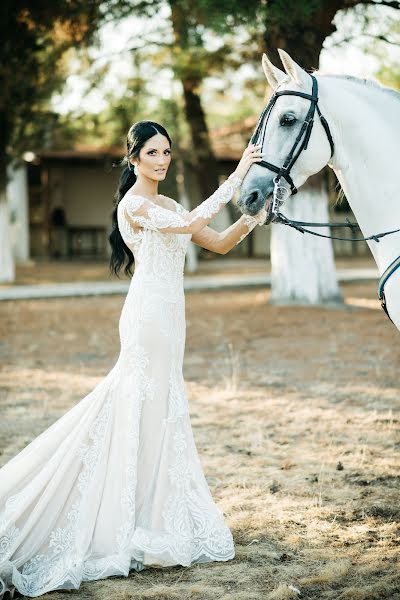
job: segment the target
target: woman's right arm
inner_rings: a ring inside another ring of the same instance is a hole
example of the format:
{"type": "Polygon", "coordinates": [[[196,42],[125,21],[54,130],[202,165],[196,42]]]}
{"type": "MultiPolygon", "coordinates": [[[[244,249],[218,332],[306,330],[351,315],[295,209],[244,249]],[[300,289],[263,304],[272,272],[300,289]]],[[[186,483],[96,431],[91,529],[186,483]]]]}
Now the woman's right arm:
{"type": "Polygon", "coordinates": [[[261,160],[261,151],[258,146],[251,145],[246,148],[236,169],[212,195],[192,211],[182,214],[164,208],[143,197],[127,194],[121,202],[126,218],[132,227],[141,227],[168,233],[195,234],[208,225],[225,204],[229,202],[240,185],[245,175],[252,164],[261,160]]]}

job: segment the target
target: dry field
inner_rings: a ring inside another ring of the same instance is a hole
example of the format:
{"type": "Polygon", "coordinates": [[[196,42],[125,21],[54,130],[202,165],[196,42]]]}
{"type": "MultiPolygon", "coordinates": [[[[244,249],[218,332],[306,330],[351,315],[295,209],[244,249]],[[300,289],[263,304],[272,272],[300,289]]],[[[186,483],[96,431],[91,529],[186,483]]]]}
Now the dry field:
{"type": "MultiPolygon", "coordinates": [[[[293,598],[327,600],[372,600],[400,598],[399,405],[399,334],[380,310],[375,299],[375,284],[343,286],[348,304],[342,308],[281,308],[267,305],[268,291],[256,290],[187,294],[187,337],[185,371],[195,439],[213,497],[224,512],[235,539],[236,557],[225,563],[210,563],[186,568],[152,569],[81,585],[80,590],[45,594],[42,599],[155,600],[286,600],[293,598]]],[[[83,397],[112,368],[119,353],[118,322],[123,296],[0,302],[0,390],[0,465],[11,457],[83,397]]]]}

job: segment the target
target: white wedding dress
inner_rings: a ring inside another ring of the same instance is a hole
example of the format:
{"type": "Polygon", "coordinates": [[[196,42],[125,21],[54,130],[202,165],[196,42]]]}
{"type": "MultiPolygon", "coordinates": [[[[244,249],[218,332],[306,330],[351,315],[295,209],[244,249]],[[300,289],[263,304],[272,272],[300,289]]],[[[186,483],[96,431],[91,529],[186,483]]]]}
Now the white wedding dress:
{"type": "MultiPolygon", "coordinates": [[[[222,512],[214,503],[200,463],[192,431],[182,372],[185,338],[183,275],[185,255],[191,234],[168,232],[171,228],[187,228],[189,213],[175,202],[176,212],[156,206],[148,200],[128,192],[118,205],[118,224],[122,237],[135,255],[135,270],[119,321],[121,348],[117,362],[101,382],[78,403],[0,469],[0,596],[15,589],[33,598],[51,590],[79,588],[81,583],[114,575],[127,576],[130,570],[138,571],[149,566],[187,565],[209,561],[226,561],[234,557],[233,539],[222,512]]],[[[195,218],[210,217],[232,198],[241,181],[234,174],[208,199],[190,213],[195,218]]]]}

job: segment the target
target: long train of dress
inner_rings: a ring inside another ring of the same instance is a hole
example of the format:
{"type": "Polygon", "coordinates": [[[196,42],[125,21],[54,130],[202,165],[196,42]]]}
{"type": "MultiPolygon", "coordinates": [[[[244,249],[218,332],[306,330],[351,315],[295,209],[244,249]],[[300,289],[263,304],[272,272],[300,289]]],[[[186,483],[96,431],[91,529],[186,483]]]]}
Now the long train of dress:
{"type": "MultiPolygon", "coordinates": [[[[135,254],[136,267],[119,320],[121,351],[115,366],[93,390],[0,469],[0,599],[6,590],[17,590],[33,598],[52,590],[78,588],[82,582],[138,571],[149,566],[189,565],[200,562],[229,560],[235,556],[231,532],[224,522],[224,516],[213,500],[201,466],[192,431],[182,372],[185,338],[183,267],[190,234],[162,233],[153,227],[134,232],[124,217],[122,200],[118,217],[121,232],[135,254]]],[[[176,213],[183,213],[183,209],[177,204],[176,213]]]]}

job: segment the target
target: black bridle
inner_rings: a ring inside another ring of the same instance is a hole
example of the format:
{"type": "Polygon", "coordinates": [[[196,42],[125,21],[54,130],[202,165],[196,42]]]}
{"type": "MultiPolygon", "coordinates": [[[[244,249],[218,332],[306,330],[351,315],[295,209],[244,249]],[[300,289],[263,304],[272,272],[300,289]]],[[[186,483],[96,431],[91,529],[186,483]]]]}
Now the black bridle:
{"type": "Polygon", "coordinates": [[[304,121],[290,151],[281,167],[275,165],[266,161],[260,161],[256,164],[275,172],[273,198],[267,210],[266,226],[272,222],[289,226],[301,232],[324,238],[357,242],[373,240],[377,242],[384,236],[397,233],[400,229],[393,230],[364,237],[354,238],[333,236],[321,234],[305,228],[310,227],[318,228],[325,227],[350,228],[354,234],[359,224],[348,221],[344,222],[326,223],[306,222],[291,220],[278,210],[288,195],[289,189],[279,184],[282,177],[289,183],[292,196],[298,191],[290,175],[291,170],[302,151],[307,149],[313,126],[315,111],[317,111],[322,125],[325,131],[330,145],[331,152],[330,159],[334,152],[334,143],[327,120],[321,113],[318,104],[318,83],[316,78],[310,74],[312,81],[312,94],[291,90],[275,91],[260,116],[255,130],[249,143],[260,143],[264,145],[267,124],[273,107],[279,96],[286,95],[298,96],[310,100],[310,106],[304,121]]]}
{"type": "Polygon", "coordinates": [[[318,86],[317,79],[311,74],[312,84],[312,95],[298,91],[286,90],[276,91],[271,97],[267,105],[262,112],[252,137],[249,143],[264,143],[266,129],[269,117],[278,97],[285,95],[291,95],[301,97],[310,101],[310,106],[304,121],[293,145],[282,166],[280,167],[265,161],[260,161],[257,164],[270,170],[278,174],[275,179],[278,183],[282,177],[289,183],[292,195],[296,194],[298,191],[290,175],[291,170],[302,151],[307,149],[313,126],[315,111],[317,111],[322,125],[326,133],[330,145],[332,158],[334,151],[334,142],[327,121],[321,113],[318,104],[318,86]]]}
{"type": "MultiPolygon", "coordinates": [[[[334,143],[327,120],[321,113],[318,104],[318,83],[316,78],[310,74],[312,81],[312,94],[291,90],[275,91],[261,114],[254,132],[249,143],[260,143],[264,145],[267,124],[272,110],[278,98],[284,95],[291,95],[301,97],[310,101],[310,106],[304,121],[290,151],[281,167],[263,160],[258,162],[258,165],[275,172],[273,197],[267,209],[266,225],[272,222],[282,224],[294,228],[300,232],[330,239],[335,239],[347,241],[366,241],[373,240],[378,243],[382,237],[399,232],[398,229],[372,235],[368,237],[352,238],[345,238],[321,234],[304,227],[349,227],[353,233],[358,225],[349,221],[345,223],[319,223],[295,221],[288,218],[279,211],[290,190],[280,184],[281,178],[285,179],[290,186],[291,195],[297,194],[297,189],[290,174],[292,168],[302,151],[307,149],[313,126],[315,111],[317,111],[321,123],[326,133],[330,146],[332,159],[334,151],[334,143]]],[[[390,318],[386,305],[384,286],[389,277],[400,267],[400,255],[389,266],[380,278],[378,291],[378,295],[383,309],[390,318]]]]}

